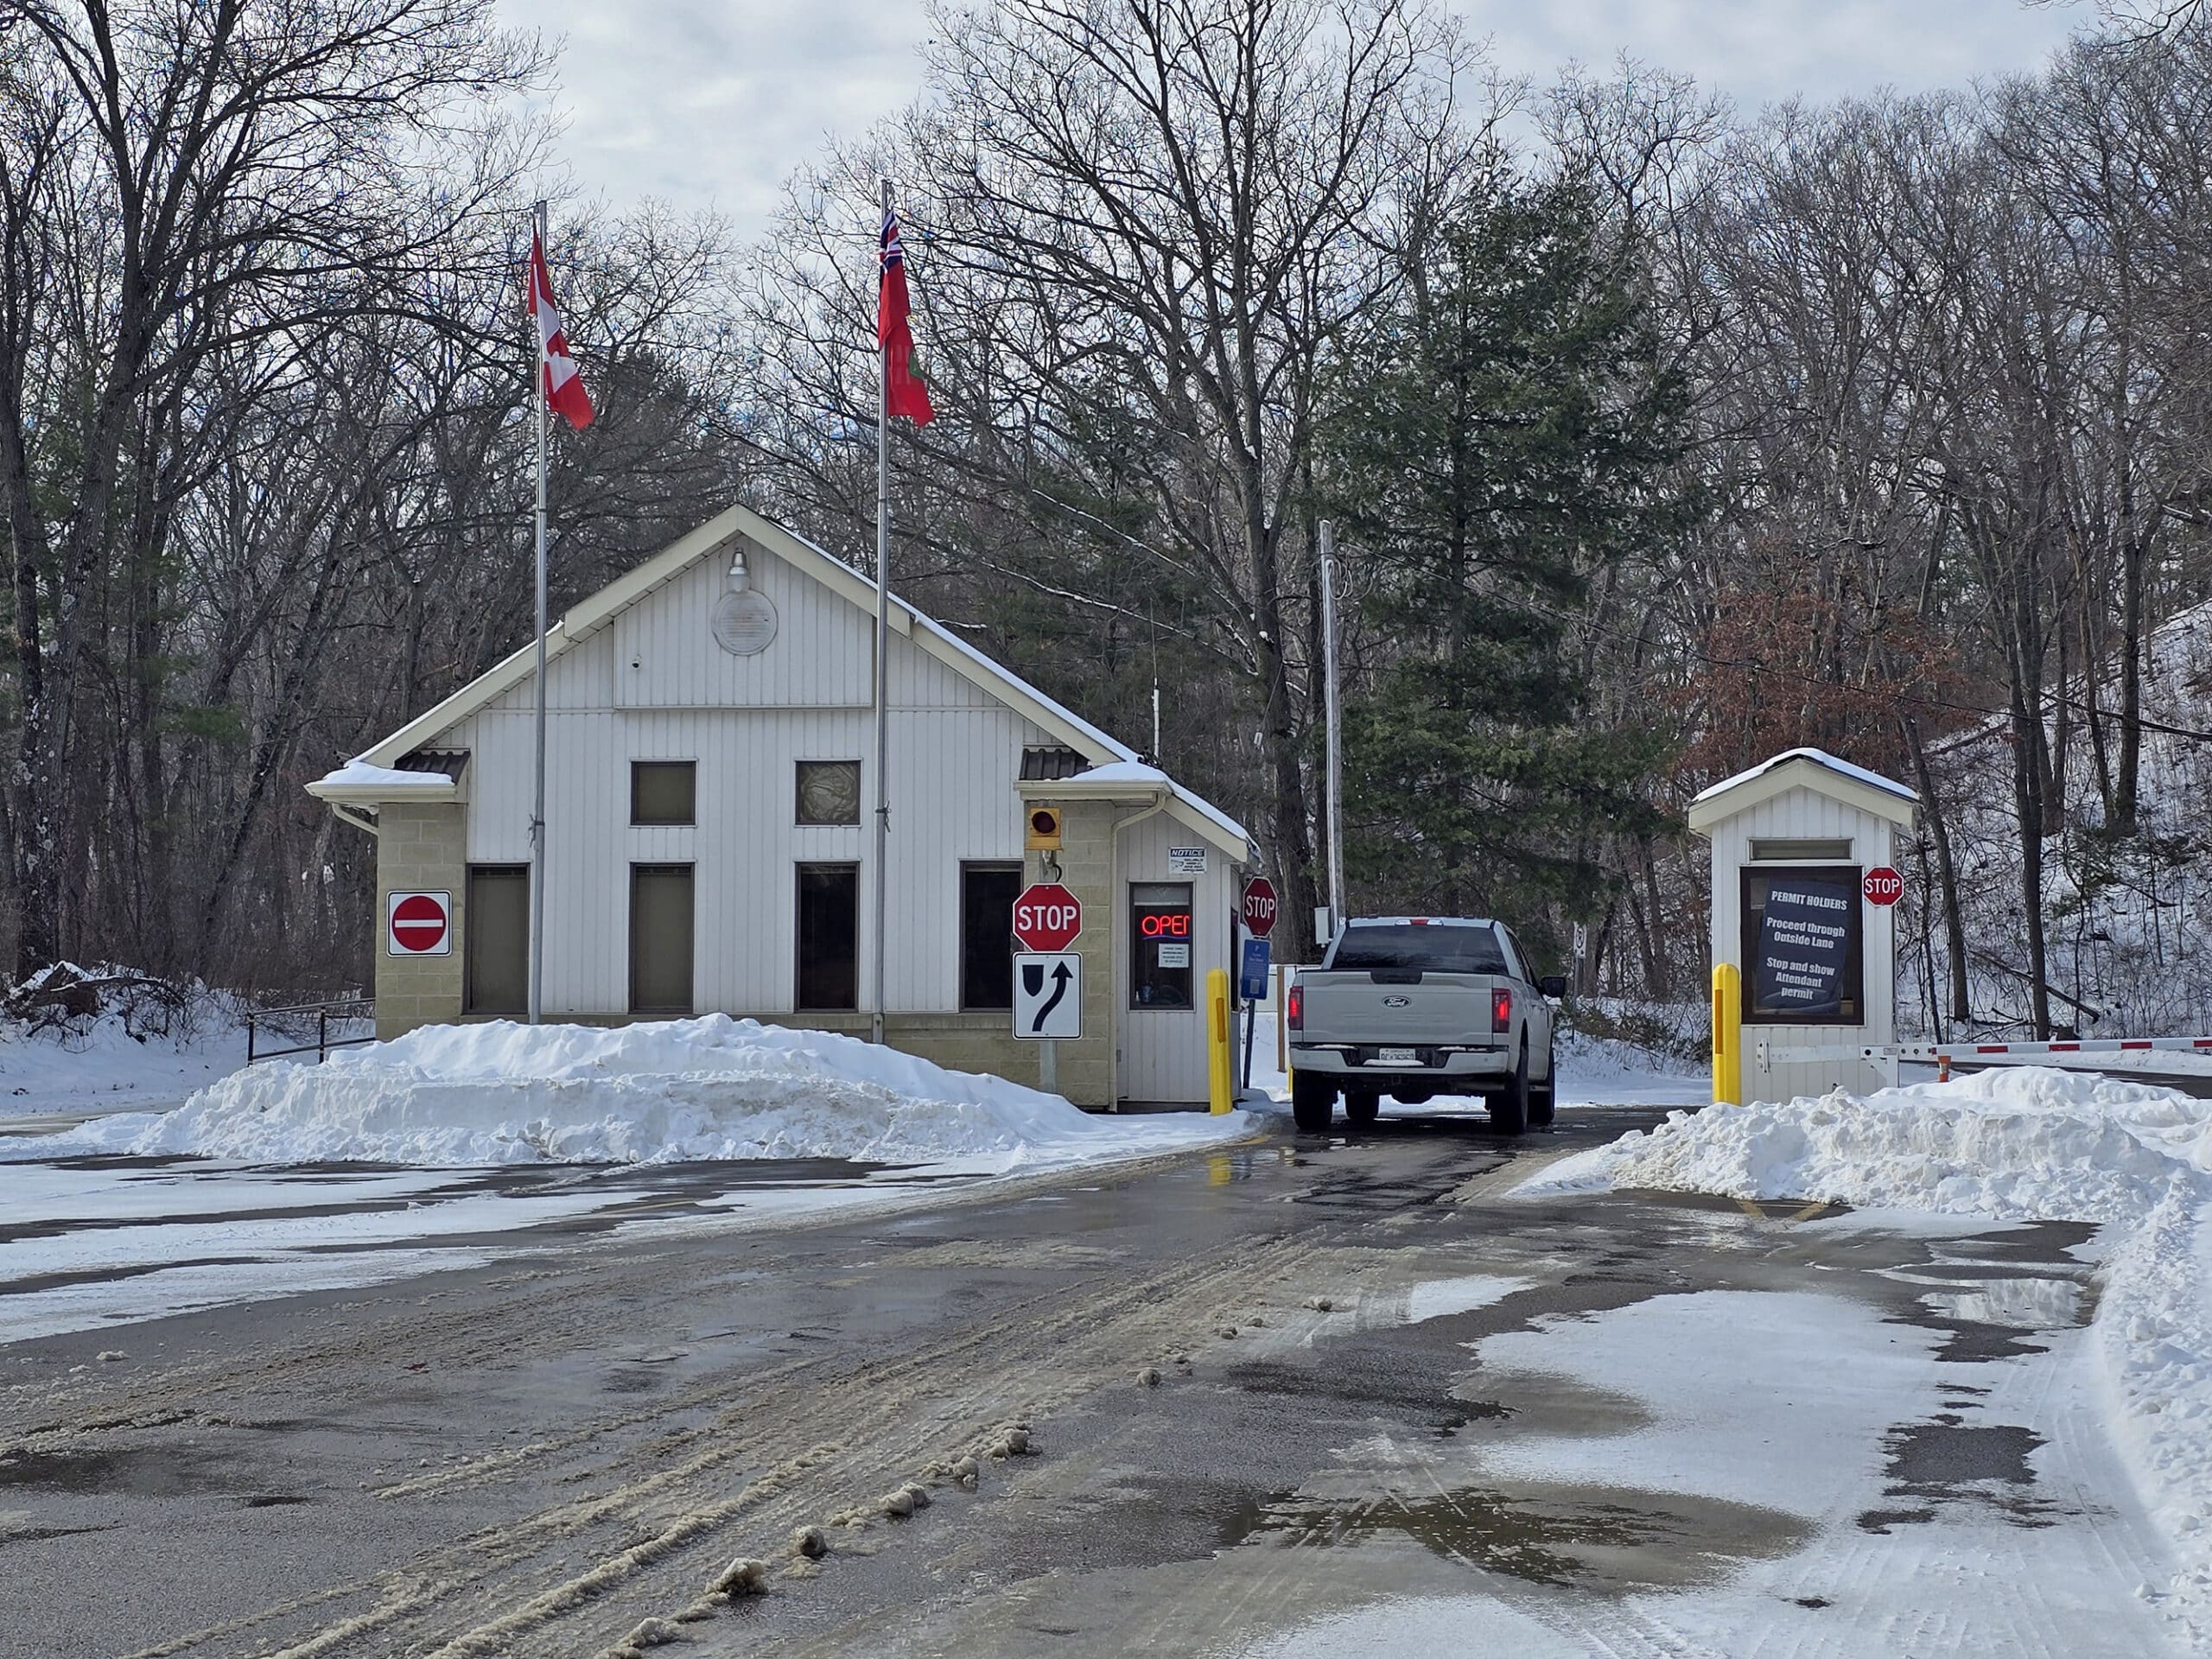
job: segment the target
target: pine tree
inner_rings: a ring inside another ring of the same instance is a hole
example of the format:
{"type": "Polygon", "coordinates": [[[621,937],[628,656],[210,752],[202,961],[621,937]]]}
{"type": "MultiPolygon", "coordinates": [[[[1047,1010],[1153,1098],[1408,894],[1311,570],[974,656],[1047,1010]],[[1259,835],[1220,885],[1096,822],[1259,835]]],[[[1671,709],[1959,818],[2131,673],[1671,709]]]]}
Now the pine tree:
{"type": "Polygon", "coordinates": [[[1679,480],[1688,441],[1687,397],[1666,356],[1635,245],[1617,235],[1589,194],[1569,181],[1502,188],[1444,226],[1395,304],[1347,362],[1332,414],[1326,492],[1360,568],[1363,618],[1376,645],[1364,686],[1348,696],[1345,743],[1348,862],[1372,903],[1504,916],[1542,944],[1552,915],[1587,916],[1603,909],[1606,876],[1599,857],[1609,838],[1654,834],[1666,822],[1641,785],[1663,765],[1669,743],[1656,725],[1595,729],[1586,721],[1586,687],[1573,644],[1593,574],[1681,532],[1689,513],[1679,480]]]}

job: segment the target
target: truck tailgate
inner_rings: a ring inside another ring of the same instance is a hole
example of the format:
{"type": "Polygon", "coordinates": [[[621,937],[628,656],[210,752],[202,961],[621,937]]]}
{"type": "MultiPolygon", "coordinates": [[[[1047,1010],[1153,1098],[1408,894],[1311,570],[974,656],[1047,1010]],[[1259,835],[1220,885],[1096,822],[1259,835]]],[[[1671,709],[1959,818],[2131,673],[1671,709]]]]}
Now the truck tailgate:
{"type": "Polygon", "coordinates": [[[1303,995],[1303,1024],[1293,1042],[1423,1045],[1492,1043],[1492,996],[1498,980],[1486,974],[1306,971],[1298,976],[1303,995]]]}

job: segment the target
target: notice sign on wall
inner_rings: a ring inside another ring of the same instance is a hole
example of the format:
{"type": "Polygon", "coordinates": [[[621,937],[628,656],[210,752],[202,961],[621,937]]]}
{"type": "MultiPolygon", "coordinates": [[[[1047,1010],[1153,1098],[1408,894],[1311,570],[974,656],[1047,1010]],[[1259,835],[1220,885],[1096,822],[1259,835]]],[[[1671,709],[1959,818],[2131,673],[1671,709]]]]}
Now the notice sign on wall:
{"type": "Polygon", "coordinates": [[[1746,869],[1744,873],[1745,1019],[1771,1023],[1853,1024],[1863,1019],[1860,977],[1861,908],[1860,874],[1856,868],[1816,867],[1800,869],[1746,869]]]}

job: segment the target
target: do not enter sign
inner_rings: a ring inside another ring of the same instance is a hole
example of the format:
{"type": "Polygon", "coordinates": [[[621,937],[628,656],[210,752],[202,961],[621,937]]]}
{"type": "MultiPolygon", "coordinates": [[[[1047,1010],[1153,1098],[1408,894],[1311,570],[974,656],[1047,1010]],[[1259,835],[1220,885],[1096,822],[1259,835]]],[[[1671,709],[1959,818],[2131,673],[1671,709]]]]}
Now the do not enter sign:
{"type": "Polygon", "coordinates": [[[1904,887],[1901,874],[1893,868],[1883,866],[1867,871],[1862,880],[1862,891],[1866,900],[1874,906],[1885,907],[1897,904],[1904,887]]]}
{"type": "Polygon", "coordinates": [[[441,956],[451,953],[450,893],[443,892],[393,892],[388,896],[388,952],[395,956],[441,956]]]}
{"type": "Polygon", "coordinates": [[[1058,883],[1037,883],[1027,887],[1017,898],[1012,912],[1012,931],[1025,951],[1034,953],[1064,952],[1081,931],[1081,904],[1071,891],[1058,883]]]}

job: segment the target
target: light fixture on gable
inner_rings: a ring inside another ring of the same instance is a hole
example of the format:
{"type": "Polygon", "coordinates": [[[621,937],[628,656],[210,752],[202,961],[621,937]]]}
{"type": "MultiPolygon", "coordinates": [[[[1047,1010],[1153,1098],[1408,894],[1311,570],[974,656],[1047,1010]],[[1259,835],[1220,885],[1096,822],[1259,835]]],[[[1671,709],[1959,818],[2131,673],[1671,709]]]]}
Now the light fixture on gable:
{"type": "Polygon", "coordinates": [[[762,652],[773,642],[779,628],[779,614],[766,594],[753,587],[745,550],[741,544],[734,550],[726,590],[717,601],[711,621],[717,645],[732,654],[747,658],[762,652]]]}

